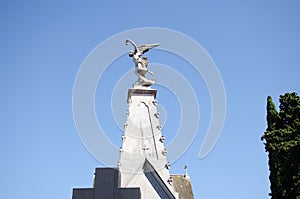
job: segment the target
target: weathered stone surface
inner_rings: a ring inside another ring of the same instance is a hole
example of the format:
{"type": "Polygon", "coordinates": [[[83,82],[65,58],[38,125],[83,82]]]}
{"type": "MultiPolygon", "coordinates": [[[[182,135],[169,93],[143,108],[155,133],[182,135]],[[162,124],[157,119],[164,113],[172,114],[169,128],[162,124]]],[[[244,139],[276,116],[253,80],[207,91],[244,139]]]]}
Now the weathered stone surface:
{"type": "Polygon", "coordinates": [[[179,198],[182,199],[194,199],[191,183],[190,179],[185,177],[184,175],[171,175],[173,180],[173,185],[175,189],[179,194],[179,198]]]}

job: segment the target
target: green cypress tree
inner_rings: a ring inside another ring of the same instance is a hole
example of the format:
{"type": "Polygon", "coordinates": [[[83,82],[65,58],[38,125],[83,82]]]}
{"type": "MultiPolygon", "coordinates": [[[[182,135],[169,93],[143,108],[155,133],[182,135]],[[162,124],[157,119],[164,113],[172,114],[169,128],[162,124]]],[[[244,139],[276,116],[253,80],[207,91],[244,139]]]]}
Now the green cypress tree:
{"type": "Polygon", "coordinates": [[[278,183],[279,185],[280,181],[278,178],[278,161],[275,160],[278,156],[278,154],[276,148],[276,143],[278,139],[277,132],[279,120],[280,120],[279,115],[273,102],[271,97],[269,96],[268,95],[267,102],[267,118],[266,116],[267,122],[267,130],[262,137],[266,142],[265,143],[265,148],[268,153],[269,159],[269,165],[270,175],[269,177],[271,185],[271,194],[273,199],[279,199],[277,191],[278,189],[278,183]]]}
{"type": "Polygon", "coordinates": [[[267,97],[267,128],[262,138],[265,142],[265,148],[269,156],[269,161],[271,192],[272,199],[300,199],[300,97],[295,93],[288,93],[280,96],[280,109],[278,113],[271,97],[267,97]]]}

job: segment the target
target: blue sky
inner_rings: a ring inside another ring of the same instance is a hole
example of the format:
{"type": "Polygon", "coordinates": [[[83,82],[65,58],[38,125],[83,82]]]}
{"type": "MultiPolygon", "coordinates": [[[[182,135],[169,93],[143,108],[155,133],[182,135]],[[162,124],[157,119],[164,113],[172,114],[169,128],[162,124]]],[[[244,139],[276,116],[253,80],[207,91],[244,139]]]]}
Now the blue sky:
{"type": "MultiPolygon", "coordinates": [[[[239,199],[268,198],[269,188],[267,156],[260,138],[266,127],[265,116],[266,97],[271,94],[276,104],[280,94],[293,91],[299,92],[300,22],[299,1],[257,1],[176,1],[140,1],[122,2],[89,0],[91,1],[1,1],[0,6],[1,42],[0,53],[1,123],[0,127],[1,143],[0,154],[2,158],[0,167],[1,181],[1,198],[71,198],[72,187],[91,187],[94,168],[104,166],[90,155],[80,141],[73,119],[72,106],[72,93],[77,71],[85,58],[98,44],[113,35],[132,28],[149,27],[159,27],[172,29],[183,33],[192,38],[204,47],[217,65],[224,82],[227,99],[227,115],[221,137],[212,152],[204,159],[198,159],[199,150],[209,123],[209,95],[202,79],[191,78],[199,103],[201,114],[199,130],[192,145],[179,160],[173,163],[171,173],[183,173],[183,165],[188,162],[195,198],[218,198],[239,199]]],[[[169,143],[178,125],[178,116],[176,112],[178,104],[172,93],[162,87],[157,86],[159,103],[166,109],[167,119],[163,131],[169,143]]],[[[104,129],[116,145],[120,144],[121,131],[113,121],[110,114],[103,120],[101,105],[96,103],[97,112],[99,121],[105,120],[104,129]]],[[[153,50],[148,59],[173,66],[189,79],[188,72],[176,65],[173,57],[153,50]]],[[[104,77],[99,86],[99,92],[112,93],[110,85],[115,83],[104,77]]],[[[112,64],[111,69],[119,63],[129,68],[133,66],[131,60],[125,55],[112,64]]],[[[103,99],[104,104],[110,102],[110,95],[103,99]]],[[[101,96],[97,94],[96,99],[100,100],[101,96]]],[[[178,65],[185,65],[179,60],[178,65]]]]}

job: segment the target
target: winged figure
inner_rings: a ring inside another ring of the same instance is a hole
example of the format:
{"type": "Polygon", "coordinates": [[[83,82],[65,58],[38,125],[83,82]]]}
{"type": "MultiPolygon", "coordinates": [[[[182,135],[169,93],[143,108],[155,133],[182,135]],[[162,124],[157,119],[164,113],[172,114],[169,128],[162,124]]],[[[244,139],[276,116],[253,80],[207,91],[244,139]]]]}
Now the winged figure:
{"type": "Polygon", "coordinates": [[[151,49],[158,46],[159,45],[158,43],[154,44],[143,44],[139,46],[136,45],[132,40],[128,39],[126,40],[126,44],[127,46],[129,42],[134,47],[134,51],[130,51],[129,56],[132,57],[133,57],[133,61],[135,64],[135,72],[138,77],[138,79],[135,84],[135,85],[140,86],[149,86],[153,84],[154,83],[154,79],[148,80],[146,77],[146,73],[148,73],[153,76],[153,73],[147,69],[149,63],[147,57],[142,57],[143,54],[147,52],[151,49]]]}

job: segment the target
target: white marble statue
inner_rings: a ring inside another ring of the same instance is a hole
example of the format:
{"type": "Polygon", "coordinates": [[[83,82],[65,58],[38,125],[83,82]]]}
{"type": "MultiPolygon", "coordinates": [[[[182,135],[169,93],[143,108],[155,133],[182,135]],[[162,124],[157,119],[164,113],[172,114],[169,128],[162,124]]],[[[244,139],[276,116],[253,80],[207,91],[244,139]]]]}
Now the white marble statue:
{"type": "Polygon", "coordinates": [[[132,40],[128,39],[126,40],[126,44],[127,46],[129,42],[130,43],[133,45],[134,49],[134,51],[130,51],[129,56],[132,57],[133,57],[133,61],[135,64],[135,72],[138,77],[138,79],[135,83],[136,86],[147,86],[145,87],[151,86],[154,82],[154,78],[153,78],[149,80],[146,78],[146,74],[148,73],[153,76],[153,72],[149,71],[148,68],[148,63],[149,65],[148,59],[147,57],[143,57],[142,55],[147,52],[151,49],[158,46],[160,44],[143,44],[139,46],[136,45],[132,40]]]}

